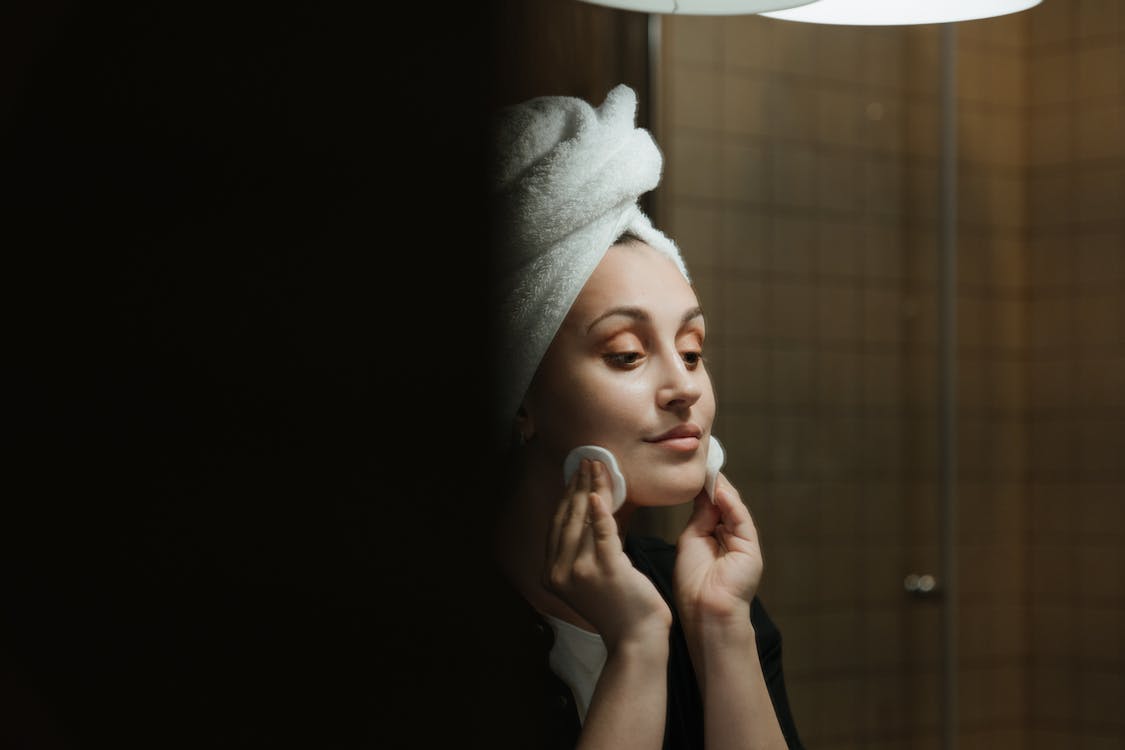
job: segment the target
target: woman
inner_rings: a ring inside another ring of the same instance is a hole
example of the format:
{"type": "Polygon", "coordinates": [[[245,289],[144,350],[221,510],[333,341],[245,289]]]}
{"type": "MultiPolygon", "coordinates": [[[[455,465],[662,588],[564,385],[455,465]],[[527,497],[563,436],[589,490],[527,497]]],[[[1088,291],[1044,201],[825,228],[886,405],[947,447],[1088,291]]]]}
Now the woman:
{"type": "Polygon", "coordinates": [[[755,526],[736,489],[720,473],[712,497],[706,490],[708,450],[717,405],[703,355],[706,323],[677,246],[654,227],[636,205],[638,195],[656,186],[662,165],[659,151],[646,132],[634,127],[636,101],[632,91],[619,85],[598,109],[570,97],[542,97],[504,111],[499,124],[497,173],[505,243],[502,266],[500,335],[506,375],[502,424],[514,438],[509,458],[509,490],[497,529],[496,552],[501,569],[543,635],[546,720],[553,746],[592,748],[772,748],[801,747],[789,712],[780,665],[780,636],[755,597],[763,567],[755,526]],[[630,534],[627,525],[634,509],[694,502],[694,512],[675,545],[630,534]],[[568,480],[562,468],[572,448],[592,444],[610,451],[625,481],[625,502],[616,509],[609,465],[584,459],[568,480]]]}

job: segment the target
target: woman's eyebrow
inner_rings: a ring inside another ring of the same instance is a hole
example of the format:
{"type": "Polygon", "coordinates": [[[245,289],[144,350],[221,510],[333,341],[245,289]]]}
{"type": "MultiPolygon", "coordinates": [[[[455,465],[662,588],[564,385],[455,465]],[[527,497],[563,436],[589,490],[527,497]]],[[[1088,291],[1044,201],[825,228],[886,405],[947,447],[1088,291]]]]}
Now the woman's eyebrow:
{"type": "MultiPolygon", "coordinates": [[[[593,327],[603,320],[616,315],[620,315],[628,317],[640,322],[647,323],[651,321],[651,318],[647,312],[639,307],[627,306],[618,306],[610,309],[591,322],[587,328],[587,334],[591,331],[593,327]]],[[[696,306],[685,313],[681,319],[681,325],[685,324],[697,317],[701,317],[703,313],[701,306],[696,306]]]]}

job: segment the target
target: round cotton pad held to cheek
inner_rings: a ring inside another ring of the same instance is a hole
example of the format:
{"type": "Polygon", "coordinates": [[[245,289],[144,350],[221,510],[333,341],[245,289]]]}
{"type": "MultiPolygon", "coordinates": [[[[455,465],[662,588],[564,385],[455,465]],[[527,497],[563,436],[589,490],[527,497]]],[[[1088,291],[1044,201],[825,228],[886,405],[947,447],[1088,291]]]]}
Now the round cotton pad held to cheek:
{"type": "Polygon", "coordinates": [[[563,468],[563,478],[564,484],[568,484],[573,474],[579,467],[581,459],[585,458],[600,461],[604,464],[610,475],[612,496],[610,504],[611,513],[617,511],[624,503],[626,490],[624,477],[613,454],[606,449],[595,445],[584,445],[573,449],[566,457],[563,468]]]}
{"type": "Polygon", "coordinates": [[[710,437],[707,461],[707,466],[706,483],[705,487],[709,497],[714,503],[714,494],[718,475],[725,462],[725,452],[718,440],[712,434],[710,437]]]}

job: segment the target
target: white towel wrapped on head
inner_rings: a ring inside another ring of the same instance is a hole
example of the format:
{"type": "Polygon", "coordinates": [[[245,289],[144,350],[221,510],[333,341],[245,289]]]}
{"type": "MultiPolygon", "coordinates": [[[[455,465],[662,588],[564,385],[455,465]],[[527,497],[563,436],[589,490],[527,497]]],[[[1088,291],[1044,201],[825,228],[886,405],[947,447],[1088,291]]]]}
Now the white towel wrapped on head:
{"type": "Polygon", "coordinates": [[[493,185],[498,203],[497,302],[499,309],[496,374],[500,379],[498,440],[508,440],[516,413],[541,359],[582,287],[614,241],[627,231],[671,258],[686,278],[690,278],[675,243],[654,227],[636,203],[640,196],[658,186],[663,158],[649,132],[635,125],[637,99],[633,89],[621,84],[610,90],[603,104],[596,108],[578,97],[542,96],[502,109],[495,124],[493,185]]]}

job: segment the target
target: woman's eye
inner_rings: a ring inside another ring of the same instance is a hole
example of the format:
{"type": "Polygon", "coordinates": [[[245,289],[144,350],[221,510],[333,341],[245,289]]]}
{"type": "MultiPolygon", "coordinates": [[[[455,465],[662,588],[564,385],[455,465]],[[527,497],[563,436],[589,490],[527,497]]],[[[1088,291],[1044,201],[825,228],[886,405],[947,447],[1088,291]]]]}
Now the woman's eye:
{"type": "Polygon", "coordinates": [[[684,360],[689,366],[694,367],[704,361],[703,353],[700,351],[688,351],[682,355],[684,360]]]}
{"type": "Polygon", "coordinates": [[[641,352],[622,352],[618,353],[613,353],[605,355],[606,361],[615,366],[622,367],[631,367],[639,363],[642,356],[641,352]]]}

